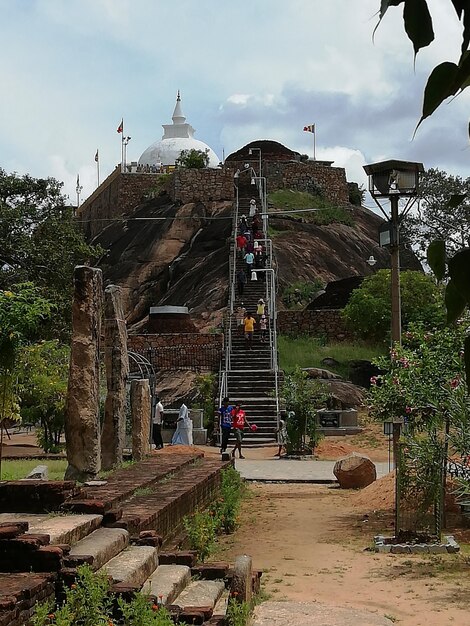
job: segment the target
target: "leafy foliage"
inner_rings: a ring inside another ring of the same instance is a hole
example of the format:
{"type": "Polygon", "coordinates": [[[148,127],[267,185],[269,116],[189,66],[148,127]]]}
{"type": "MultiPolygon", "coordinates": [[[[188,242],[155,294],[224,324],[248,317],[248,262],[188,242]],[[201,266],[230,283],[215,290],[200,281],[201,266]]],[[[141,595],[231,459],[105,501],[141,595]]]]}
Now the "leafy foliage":
{"type": "Polygon", "coordinates": [[[391,350],[390,357],[382,357],[374,362],[385,374],[372,378],[369,393],[369,407],[371,416],[379,421],[389,420],[395,417],[403,417],[407,423],[412,434],[416,431],[422,432],[432,427],[442,426],[448,411],[449,398],[460,381],[463,369],[461,354],[465,331],[463,325],[452,328],[444,328],[434,332],[428,332],[422,329],[415,328],[403,334],[403,346],[396,346],[391,350]]]}
{"type": "MultiPolygon", "coordinates": [[[[343,311],[343,315],[347,325],[357,336],[373,340],[387,342],[389,337],[391,322],[391,274],[390,270],[383,269],[370,276],[366,277],[360,287],[353,291],[349,301],[343,311]]],[[[443,326],[445,319],[443,300],[441,291],[430,276],[414,271],[405,271],[400,273],[401,287],[401,303],[402,325],[404,330],[414,323],[420,323],[426,328],[431,329],[443,326]]]]}
{"type": "Polygon", "coordinates": [[[215,374],[200,374],[196,377],[195,382],[199,398],[199,402],[204,412],[204,425],[208,430],[212,430],[214,423],[214,417],[217,389],[215,374]]]}
{"type": "MultiPolygon", "coordinates": [[[[435,111],[447,98],[460,93],[470,85],[470,54],[468,50],[470,39],[470,5],[463,0],[450,0],[450,4],[463,24],[463,31],[460,58],[457,63],[447,61],[440,64],[433,69],[429,77],[425,88],[422,115],[418,125],[435,111]]],[[[403,17],[405,30],[413,45],[415,55],[423,48],[431,44],[435,37],[433,27],[432,17],[426,0],[380,0],[379,24],[390,6],[404,5],[403,17]]]]}
{"type": "Polygon", "coordinates": [[[47,335],[43,331],[43,337],[49,336],[68,335],[71,315],[71,302],[73,267],[101,254],[101,248],[87,245],[78,224],[74,220],[71,207],[66,206],[64,197],[61,192],[62,184],[52,178],[36,179],[28,175],[8,174],[0,168],[0,239],[2,243],[0,255],[0,289],[11,289],[12,285],[25,282],[30,282],[43,290],[43,295],[53,301],[55,306],[47,335]]]}
{"type": "Polygon", "coordinates": [[[201,169],[207,167],[209,163],[209,149],[203,150],[191,149],[189,150],[182,150],[179,157],[176,161],[176,165],[187,168],[201,169]]]}
{"type": "Polygon", "coordinates": [[[217,521],[214,515],[213,511],[197,511],[192,516],[188,516],[183,519],[184,527],[188,537],[191,549],[197,551],[198,555],[202,562],[212,553],[216,542],[217,521]]]}
{"type": "Polygon", "coordinates": [[[65,418],[65,403],[67,388],[67,381],[69,354],[68,347],[60,345],[58,341],[51,340],[28,346],[23,349],[20,355],[18,368],[19,394],[21,398],[21,415],[25,422],[33,424],[40,423],[41,427],[38,433],[38,441],[45,452],[57,452],[60,448],[60,439],[63,431],[65,418]]]}
{"type": "Polygon", "coordinates": [[[285,287],[281,296],[284,303],[290,308],[295,308],[300,305],[304,306],[311,301],[316,292],[324,288],[324,284],[318,279],[316,279],[311,282],[299,281],[294,282],[285,287]]]}
{"type": "Polygon", "coordinates": [[[430,168],[420,178],[419,194],[420,202],[416,211],[408,214],[402,226],[403,234],[407,241],[413,242],[413,246],[422,257],[429,245],[435,240],[445,240],[449,252],[455,252],[470,245],[470,178],[463,179],[459,176],[454,176],[438,169],[430,168]]]}
{"type": "Polygon", "coordinates": [[[326,405],[327,394],[319,381],[309,379],[306,372],[297,367],[292,373],[286,376],[283,384],[280,389],[280,396],[284,399],[288,416],[286,426],[288,437],[287,450],[288,454],[307,452],[313,452],[322,436],[318,429],[317,418],[317,410],[326,405]]]}
{"type": "Polygon", "coordinates": [[[236,598],[232,597],[229,600],[227,610],[227,616],[228,626],[246,626],[248,622],[251,612],[251,606],[246,602],[239,602],[236,598]]]}
{"type": "MultiPolygon", "coordinates": [[[[111,584],[105,571],[93,572],[89,566],[85,565],[77,568],[77,582],[65,590],[65,602],[55,610],[52,603],[37,604],[31,622],[32,626],[113,626],[114,608],[110,592],[111,584]]],[[[122,598],[118,598],[117,604],[121,619],[117,622],[123,626],[184,626],[180,623],[175,624],[164,606],[153,604],[148,597],[141,593],[136,593],[129,601],[122,598]]]]}
{"type": "Polygon", "coordinates": [[[245,486],[241,477],[237,470],[233,467],[229,467],[222,471],[221,479],[220,496],[212,508],[217,522],[217,528],[228,534],[234,532],[237,526],[237,520],[242,500],[245,494],[245,486]]]}

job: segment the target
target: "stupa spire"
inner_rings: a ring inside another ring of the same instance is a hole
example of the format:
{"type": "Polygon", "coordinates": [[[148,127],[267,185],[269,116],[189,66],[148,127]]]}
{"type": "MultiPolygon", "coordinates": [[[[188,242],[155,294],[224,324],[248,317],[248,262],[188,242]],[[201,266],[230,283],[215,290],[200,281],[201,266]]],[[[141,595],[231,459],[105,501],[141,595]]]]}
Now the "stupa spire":
{"type": "Polygon", "coordinates": [[[181,101],[180,90],[178,90],[176,103],[172,118],[173,122],[173,124],[184,124],[186,120],[186,118],[183,113],[181,107],[181,101]]]}

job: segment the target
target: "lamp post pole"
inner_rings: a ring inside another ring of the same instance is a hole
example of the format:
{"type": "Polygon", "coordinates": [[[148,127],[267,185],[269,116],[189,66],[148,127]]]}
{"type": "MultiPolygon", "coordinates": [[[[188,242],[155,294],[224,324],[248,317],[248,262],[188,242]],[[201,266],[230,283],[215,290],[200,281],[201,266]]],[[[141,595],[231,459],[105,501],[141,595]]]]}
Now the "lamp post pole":
{"type": "Polygon", "coordinates": [[[390,252],[391,254],[391,332],[392,346],[395,344],[401,345],[401,301],[400,278],[399,240],[398,198],[398,195],[390,195],[391,209],[391,224],[392,232],[390,252]]]}

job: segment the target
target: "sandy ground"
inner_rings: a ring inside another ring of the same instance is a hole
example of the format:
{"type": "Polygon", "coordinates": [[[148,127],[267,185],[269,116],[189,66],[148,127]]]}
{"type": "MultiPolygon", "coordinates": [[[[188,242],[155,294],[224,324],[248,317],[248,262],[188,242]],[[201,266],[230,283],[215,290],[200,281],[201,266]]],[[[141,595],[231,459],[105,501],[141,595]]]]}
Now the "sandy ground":
{"type": "Polygon", "coordinates": [[[470,580],[470,559],[462,555],[425,556],[413,555],[380,555],[364,549],[372,544],[373,536],[383,531],[387,534],[393,534],[392,516],[390,512],[374,512],[354,503],[361,494],[321,485],[294,485],[256,484],[249,487],[251,495],[244,504],[240,527],[235,534],[222,539],[217,557],[231,559],[241,553],[252,554],[255,567],[264,570],[264,589],[274,600],[317,601],[336,605],[367,609],[395,620],[402,626],[440,626],[447,624],[466,626],[470,624],[468,587],[470,580]]]}

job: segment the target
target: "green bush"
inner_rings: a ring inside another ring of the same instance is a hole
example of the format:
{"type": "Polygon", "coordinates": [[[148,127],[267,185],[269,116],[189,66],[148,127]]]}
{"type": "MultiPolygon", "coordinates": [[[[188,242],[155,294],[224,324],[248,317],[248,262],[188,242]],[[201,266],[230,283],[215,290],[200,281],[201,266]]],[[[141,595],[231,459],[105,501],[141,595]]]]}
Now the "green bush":
{"type": "MultiPolygon", "coordinates": [[[[361,286],[353,291],[349,301],[343,311],[344,319],[348,327],[356,336],[371,340],[388,342],[390,334],[391,318],[391,274],[390,270],[383,269],[365,278],[361,286]]],[[[404,271],[400,273],[401,287],[401,303],[402,325],[404,331],[410,324],[417,323],[422,324],[424,328],[430,329],[442,327],[445,322],[445,313],[442,292],[431,277],[420,272],[414,271],[404,271]]]]}
{"type": "Polygon", "coordinates": [[[199,557],[202,562],[212,553],[216,542],[216,532],[218,523],[213,511],[197,511],[191,516],[186,516],[183,520],[184,527],[187,534],[191,550],[197,551],[199,557]]]}
{"type": "Polygon", "coordinates": [[[311,301],[315,293],[324,288],[323,282],[318,279],[314,279],[312,282],[301,281],[297,281],[288,285],[283,291],[281,296],[283,301],[289,308],[293,308],[299,305],[305,306],[307,304],[311,301]]]}
{"type": "Polygon", "coordinates": [[[191,150],[182,150],[177,160],[176,161],[176,165],[187,168],[201,169],[207,167],[209,163],[209,149],[204,150],[189,149],[191,150]]]}
{"type": "Polygon", "coordinates": [[[218,530],[222,530],[226,533],[232,533],[235,529],[237,525],[237,520],[241,504],[245,491],[245,485],[238,471],[234,467],[229,467],[222,471],[220,494],[220,498],[215,503],[213,510],[218,527],[218,530]]]}
{"type": "Polygon", "coordinates": [[[251,606],[246,602],[239,602],[234,598],[230,598],[228,604],[227,610],[227,614],[228,626],[246,626],[251,613],[251,606]]]}

